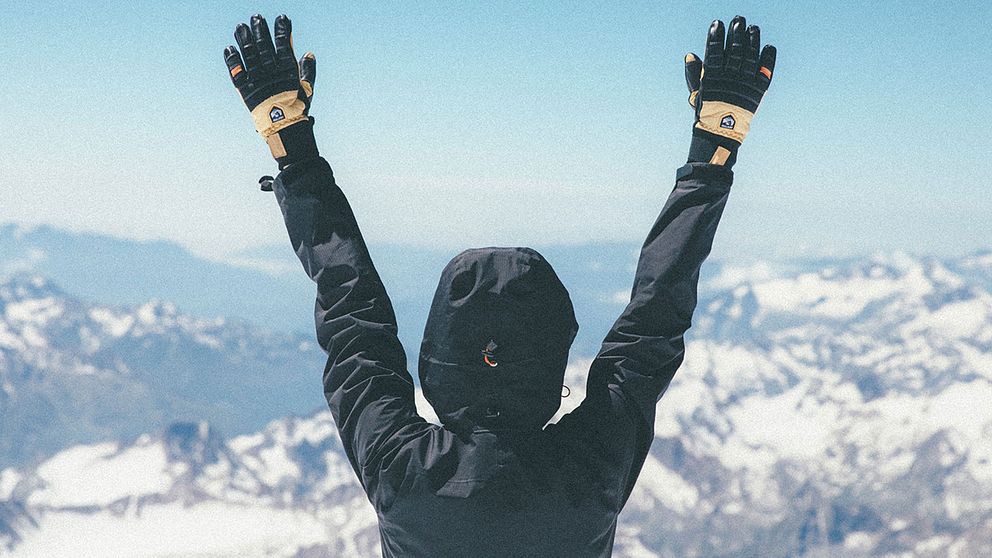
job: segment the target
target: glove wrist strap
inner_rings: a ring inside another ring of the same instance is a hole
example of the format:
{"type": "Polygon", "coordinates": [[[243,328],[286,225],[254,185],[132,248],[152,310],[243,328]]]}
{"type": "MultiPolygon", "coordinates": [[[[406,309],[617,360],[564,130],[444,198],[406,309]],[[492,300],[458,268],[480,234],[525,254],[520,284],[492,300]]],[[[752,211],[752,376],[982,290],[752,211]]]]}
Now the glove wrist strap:
{"type": "Polygon", "coordinates": [[[267,143],[281,171],[290,164],[304,160],[318,157],[319,153],[313,133],[313,116],[309,118],[282,129],[266,138],[267,143]]]}
{"type": "Polygon", "coordinates": [[[721,165],[729,169],[735,164],[740,143],[719,135],[714,134],[694,127],[687,162],[697,162],[721,165]]]}

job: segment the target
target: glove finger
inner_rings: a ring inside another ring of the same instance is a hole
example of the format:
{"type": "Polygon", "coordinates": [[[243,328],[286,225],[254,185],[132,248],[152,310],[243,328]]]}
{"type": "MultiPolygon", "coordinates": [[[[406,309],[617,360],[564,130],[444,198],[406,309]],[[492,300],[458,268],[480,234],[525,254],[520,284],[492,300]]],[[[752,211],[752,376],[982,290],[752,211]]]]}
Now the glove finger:
{"type": "Polygon", "coordinates": [[[685,63],[685,77],[687,86],[689,90],[689,105],[695,107],[696,105],[696,98],[701,85],[702,70],[703,64],[696,54],[690,52],[686,54],[684,61],[685,63]]]}
{"type": "Polygon", "coordinates": [[[254,74],[260,71],[257,50],[253,40],[250,28],[246,24],[242,23],[237,26],[235,33],[235,38],[242,55],[246,72],[250,75],[254,74]]]}
{"type": "Polygon", "coordinates": [[[709,28],[704,56],[704,66],[712,71],[721,68],[724,64],[724,25],[722,21],[718,20],[714,20],[709,28]]]}
{"type": "Polygon", "coordinates": [[[316,60],[315,55],[311,52],[307,52],[300,60],[299,64],[301,76],[301,81],[304,81],[308,83],[312,86],[314,84],[316,75],[316,60]]]}
{"type": "Polygon", "coordinates": [[[731,22],[729,30],[726,39],[726,61],[725,68],[732,73],[736,73],[740,72],[744,54],[744,49],[746,30],[746,19],[742,16],[736,16],[731,22]]]}
{"type": "Polygon", "coordinates": [[[312,97],[316,73],[316,62],[315,55],[311,52],[307,52],[300,60],[299,64],[301,85],[308,100],[312,97]]]}
{"type": "Polygon", "coordinates": [[[293,51],[292,30],[291,20],[286,15],[279,15],[274,22],[274,38],[276,58],[278,66],[282,69],[287,69],[291,71],[298,71],[297,63],[295,55],[293,51]]]}
{"type": "Polygon", "coordinates": [[[747,26],[744,50],[744,58],[742,63],[741,72],[744,77],[749,80],[753,79],[757,71],[757,61],[761,44],[760,43],[760,28],[755,25],[747,26]]]}
{"type": "Polygon", "coordinates": [[[762,90],[767,90],[773,75],[776,59],[777,51],[773,45],[766,45],[761,52],[759,59],[758,83],[762,90]]]}
{"type": "Polygon", "coordinates": [[[240,91],[247,80],[247,76],[241,56],[237,49],[232,44],[224,49],[224,58],[231,78],[234,85],[240,91]]]}
{"type": "Polygon", "coordinates": [[[275,67],[275,51],[267,23],[264,18],[259,14],[255,14],[251,19],[251,28],[262,71],[269,74],[275,67]]]}

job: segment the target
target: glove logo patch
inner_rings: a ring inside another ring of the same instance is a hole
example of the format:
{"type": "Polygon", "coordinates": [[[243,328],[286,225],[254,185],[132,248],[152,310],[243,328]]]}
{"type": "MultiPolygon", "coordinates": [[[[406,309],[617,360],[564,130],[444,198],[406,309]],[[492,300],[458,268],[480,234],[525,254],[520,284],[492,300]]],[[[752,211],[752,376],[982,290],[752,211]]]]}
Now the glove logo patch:
{"type": "Polygon", "coordinates": [[[269,113],[269,117],[272,123],[276,123],[285,119],[285,114],[283,110],[278,106],[274,106],[269,113]]]}
{"type": "Polygon", "coordinates": [[[721,128],[733,130],[736,125],[736,120],[732,114],[728,114],[723,116],[720,122],[720,126],[721,128]]]}

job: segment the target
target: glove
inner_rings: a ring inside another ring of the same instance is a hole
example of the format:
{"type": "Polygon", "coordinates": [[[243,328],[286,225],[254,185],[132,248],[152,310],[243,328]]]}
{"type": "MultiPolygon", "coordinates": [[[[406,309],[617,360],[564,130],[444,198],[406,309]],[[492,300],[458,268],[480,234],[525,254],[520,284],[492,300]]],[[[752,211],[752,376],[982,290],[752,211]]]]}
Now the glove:
{"type": "Polygon", "coordinates": [[[311,103],[316,69],[315,56],[308,51],[297,63],[293,50],[291,20],[282,14],[276,18],[274,28],[275,40],[274,45],[265,19],[257,14],[251,17],[251,26],[242,23],[237,26],[234,36],[241,52],[232,45],[224,49],[224,56],[231,78],[252,116],[257,132],[264,138],[281,169],[294,162],[319,156],[312,130],[313,119],[308,114],[311,103]]]}
{"type": "Polygon", "coordinates": [[[708,33],[704,62],[691,52],[685,56],[685,74],[689,92],[689,103],[695,110],[695,120],[688,161],[732,166],[736,160],[737,152],[749,130],[751,120],[769,86],[776,61],[776,48],[770,44],[761,49],[759,26],[747,26],[744,16],[735,16],[725,39],[723,22],[717,20],[712,23],[708,33]]]}

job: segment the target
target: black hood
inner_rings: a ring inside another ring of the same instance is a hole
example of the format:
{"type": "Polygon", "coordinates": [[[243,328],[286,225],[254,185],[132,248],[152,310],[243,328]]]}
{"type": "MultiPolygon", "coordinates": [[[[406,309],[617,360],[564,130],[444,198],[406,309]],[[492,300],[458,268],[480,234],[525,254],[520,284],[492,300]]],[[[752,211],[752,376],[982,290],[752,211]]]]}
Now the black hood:
{"type": "Polygon", "coordinates": [[[569,295],[551,266],[537,251],[529,248],[483,248],[465,251],[453,258],[443,270],[426,325],[419,361],[419,376],[425,396],[445,424],[456,427],[481,426],[494,429],[541,429],[558,409],[569,349],[578,329],[569,295]]]}

